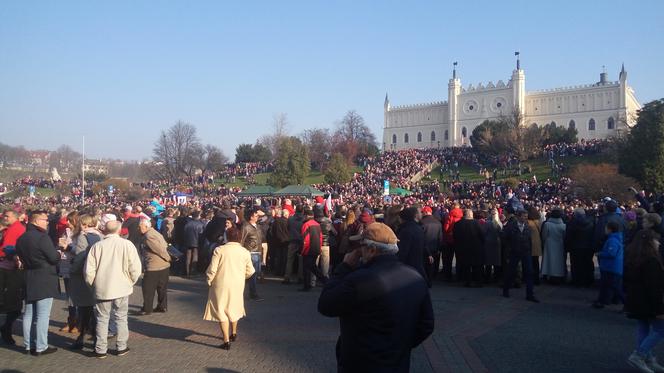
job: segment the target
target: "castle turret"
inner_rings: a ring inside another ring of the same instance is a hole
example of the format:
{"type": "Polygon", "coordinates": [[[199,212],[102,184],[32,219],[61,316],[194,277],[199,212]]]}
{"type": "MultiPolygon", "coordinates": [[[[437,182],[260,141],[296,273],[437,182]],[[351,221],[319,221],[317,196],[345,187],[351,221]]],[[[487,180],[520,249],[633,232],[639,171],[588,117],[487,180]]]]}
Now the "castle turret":
{"type": "Polygon", "coordinates": [[[624,63],[623,63],[619,74],[620,94],[620,107],[621,111],[626,108],[626,103],[627,85],[626,81],[627,77],[627,73],[625,70],[624,63]]]}
{"type": "Polygon", "coordinates": [[[525,74],[520,65],[519,52],[515,52],[517,59],[516,69],[513,72],[511,80],[512,81],[513,97],[513,101],[515,109],[519,112],[522,117],[524,116],[525,112],[525,74]]]}
{"type": "Polygon", "coordinates": [[[458,114],[458,97],[461,92],[461,81],[457,78],[456,71],[457,62],[454,62],[453,75],[452,79],[449,80],[448,87],[448,103],[449,135],[447,146],[457,146],[459,143],[457,126],[458,114]]]}

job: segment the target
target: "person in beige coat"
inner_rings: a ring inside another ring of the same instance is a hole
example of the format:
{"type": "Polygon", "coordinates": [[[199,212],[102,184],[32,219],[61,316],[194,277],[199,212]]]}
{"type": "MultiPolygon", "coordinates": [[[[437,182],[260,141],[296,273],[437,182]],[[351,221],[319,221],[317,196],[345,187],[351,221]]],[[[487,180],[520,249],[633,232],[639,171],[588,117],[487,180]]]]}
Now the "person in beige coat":
{"type": "Polygon", "coordinates": [[[235,341],[237,334],[237,321],[245,315],[243,294],[246,280],[254,274],[255,270],[252,264],[250,253],[240,243],[240,231],[234,227],[226,230],[227,243],[215,249],[209,266],[206,273],[207,277],[207,282],[210,287],[204,316],[205,320],[219,322],[224,342],[220,347],[229,351],[231,341],[235,341]]]}
{"type": "Polygon", "coordinates": [[[163,313],[167,312],[167,290],[171,258],[167,250],[168,245],[162,234],[153,229],[149,219],[141,219],[139,226],[139,230],[143,236],[144,240],[143,249],[143,255],[145,267],[145,272],[142,284],[142,288],[144,303],[140,315],[148,315],[152,313],[153,309],[153,305],[155,290],[157,293],[158,303],[154,311],[163,313]]]}
{"type": "Polygon", "coordinates": [[[92,287],[96,299],[95,308],[95,315],[97,319],[96,330],[95,357],[100,358],[105,358],[107,353],[107,339],[109,322],[112,312],[117,328],[117,355],[121,356],[126,354],[129,350],[127,343],[129,335],[128,328],[128,308],[129,296],[133,291],[133,287],[141,275],[142,269],[141,261],[136,248],[132,242],[119,236],[121,225],[114,215],[108,214],[102,217],[106,235],[103,240],[95,244],[91,247],[87,257],[84,272],[86,283],[92,287]]]}
{"type": "Polygon", "coordinates": [[[542,221],[541,220],[541,216],[537,208],[532,205],[528,210],[528,225],[531,230],[532,254],[532,262],[534,278],[534,285],[540,285],[540,258],[542,255],[541,228],[542,221]]]}

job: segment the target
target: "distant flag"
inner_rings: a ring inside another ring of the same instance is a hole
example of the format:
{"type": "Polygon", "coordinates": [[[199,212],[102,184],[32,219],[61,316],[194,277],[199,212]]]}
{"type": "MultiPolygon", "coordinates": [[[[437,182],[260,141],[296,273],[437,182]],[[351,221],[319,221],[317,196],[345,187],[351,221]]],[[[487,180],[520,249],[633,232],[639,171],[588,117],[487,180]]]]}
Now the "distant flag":
{"type": "Polygon", "coordinates": [[[331,212],[332,210],[332,195],[333,194],[329,193],[327,198],[325,202],[325,209],[327,213],[331,212]]]}

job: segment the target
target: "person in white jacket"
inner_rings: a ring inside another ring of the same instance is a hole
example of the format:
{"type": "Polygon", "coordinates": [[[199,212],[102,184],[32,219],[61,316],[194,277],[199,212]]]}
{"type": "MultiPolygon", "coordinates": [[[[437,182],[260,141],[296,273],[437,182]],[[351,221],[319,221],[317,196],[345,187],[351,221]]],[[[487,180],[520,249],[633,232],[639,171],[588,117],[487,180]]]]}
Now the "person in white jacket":
{"type": "Polygon", "coordinates": [[[128,336],[128,298],[133,291],[133,287],[141,275],[142,269],[141,261],[136,248],[132,242],[119,236],[121,226],[120,222],[111,218],[106,222],[104,239],[91,247],[85,265],[85,282],[92,287],[96,299],[95,312],[97,320],[96,331],[95,356],[99,358],[105,358],[107,353],[107,338],[109,320],[112,314],[117,326],[117,356],[123,356],[130,350],[127,346],[128,336]]]}

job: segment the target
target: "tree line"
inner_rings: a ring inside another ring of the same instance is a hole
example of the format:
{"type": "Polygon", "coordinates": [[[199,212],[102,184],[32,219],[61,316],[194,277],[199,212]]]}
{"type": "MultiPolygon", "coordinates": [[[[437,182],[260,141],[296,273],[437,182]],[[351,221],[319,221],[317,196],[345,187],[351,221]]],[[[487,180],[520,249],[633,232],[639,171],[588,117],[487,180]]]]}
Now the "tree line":
{"type": "MultiPolygon", "coordinates": [[[[297,136],[289,134],[288,116],[284,113],[274,115],[271,132],[258,138],[255,144],[239,144],[235,150],[235,163],[260,162],[272,162],[274,170],[268,182],[272,186],[284,186],[290,184],[302,184],[312,169],[325,173],[326,179],[330,182],[348,182],[351,176],[350,166],[360,158],[377,154],[379,150],[376,144],[376,138],[364,121],[363,117],[354,110],[349,110],[336,125],[335,129],[323,128],[307,129],[297,136]]],[[[218,147],[209,144],[204,146],[196,133],[196,127],[183,121],[179,121],[168,129],[162,131],[154,146],[152,172],[157,176],[172,179],[183,177],[191,177],[197,172],[219,172],[227,165],[228,159],[218,147]]]]}

